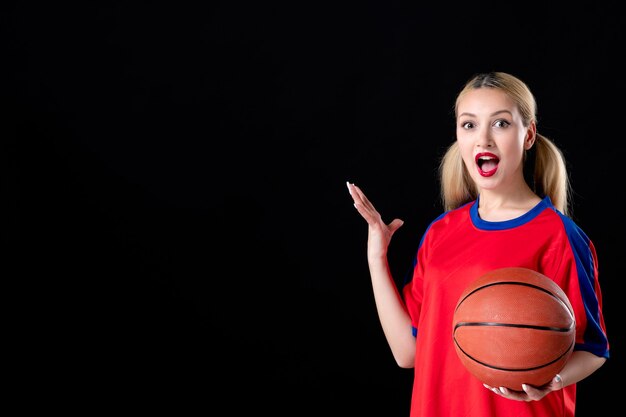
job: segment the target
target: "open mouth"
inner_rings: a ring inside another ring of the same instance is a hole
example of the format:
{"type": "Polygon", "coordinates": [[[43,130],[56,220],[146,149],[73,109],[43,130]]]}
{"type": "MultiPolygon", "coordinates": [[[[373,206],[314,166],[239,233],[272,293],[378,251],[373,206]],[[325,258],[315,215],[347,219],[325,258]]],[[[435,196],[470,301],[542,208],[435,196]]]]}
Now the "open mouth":
{"type": "Polygon", "coordinates": [[[499,159],[496,155],[491,153],[485,152],[484,153],[480,153],[475,156],[475,161],[478,167],[478,171],[480,175],[484,177],[488,177],[494,175],[497,170],[499,159]]]}

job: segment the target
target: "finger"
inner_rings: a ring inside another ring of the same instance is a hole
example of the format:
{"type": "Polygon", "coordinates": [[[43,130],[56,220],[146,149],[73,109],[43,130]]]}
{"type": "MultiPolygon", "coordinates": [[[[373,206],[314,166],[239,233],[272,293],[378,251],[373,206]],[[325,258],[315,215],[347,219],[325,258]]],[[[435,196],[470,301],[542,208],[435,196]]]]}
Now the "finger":
{"type": "Polygon", "coordinates": [[[377,222],[378,218],[370,211],[368,210],[362,205],[358,203],[355,203],[354,206],[360,215],[366,220],[368,224],[373,225],[377,222]]]}
{"type": "Polygon", "coordinates": [[[359,188],[355,185],[348,182],[347,185],[349,192],[353,199],[354,203],[362,206],[368,209],[369,210],[368,204],[367,200],[364,195],[359,188]]]}
{"type": "Polygon", "coordinates": [[[522,384],[522,388],[524,392],[525,392],[529,399],[533,400],[537,400],[542,398],[542,396],[541,391],[531,386],[526,384],[522,384]]]}
{"type": "Polygon", "coordinates": [[[369,210],[376,211],[373,205],[365,195],[361,189],[353,183],[348,183],[348,188],[350,192],[353,197],[353,199],[358,200],[357,203],[361,204],[369,210]]]}
{"type": "Polygon", "coordinates": [[[509,399],[519,401],[527,401],[529,400],[529,396],[526,392],[522,391],[513,390],[505,387],[500,387],[499,390],[502,396],[503,396],[509,399]]]}
{"type": "Polygon", "coordinates": [[[346,183],[349,193],[354,200],[356,201],[357,199],[360,200],[360,196],[357,191],[355,185],[348,182],[346,182],[346,183]]]}
{"type": "Polygon", "coordinates": [[[404,221],[400,219],[394,219],[389,225],[390,230],[392,234],[404,224],[404,221]]]}
{"type": "Polygon", "coordinates": [[[494,393],[498,395],[502,395],[498,388],[490,386],[486,384],[483,384],[483,386],[494,393]]]}

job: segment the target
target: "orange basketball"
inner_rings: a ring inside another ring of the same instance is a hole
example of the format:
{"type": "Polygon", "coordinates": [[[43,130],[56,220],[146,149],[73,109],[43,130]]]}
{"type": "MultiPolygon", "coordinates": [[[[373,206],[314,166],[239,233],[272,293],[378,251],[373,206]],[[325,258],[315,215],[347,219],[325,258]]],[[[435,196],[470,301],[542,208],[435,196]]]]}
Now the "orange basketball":
{"type": "Polygon", "coordinates": [[[527,268],[509,267],[493,270],[480,277],[465,289],[457,302],[453,319],[453,340],[457,354],[465,367],[482,382],[495,387],[503,386],[515,390],[522,390],[521,383],[537,386],[545,385],[562,369],[572,353],[575,340],[575,320],[572,307],[564,291],[553,281],[539,272],[527,268]]]}

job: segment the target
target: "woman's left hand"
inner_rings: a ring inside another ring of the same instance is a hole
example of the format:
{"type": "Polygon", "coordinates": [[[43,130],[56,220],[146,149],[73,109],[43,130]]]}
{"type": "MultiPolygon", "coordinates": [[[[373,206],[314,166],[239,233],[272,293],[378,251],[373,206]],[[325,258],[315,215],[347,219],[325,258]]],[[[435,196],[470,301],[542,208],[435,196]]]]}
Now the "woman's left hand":
{"type": "Polygon", "coordinates": [[[485,387],[498,395],[508,399],[520,401],[538,401],[551,392],[562,389],[563,385],[560,375],[557,374],[550,382],[540,387],[536,387],[526,384],[522,384],[523,391],[518,391],[503,387],[494,387],[484,384],[485,387]]]}

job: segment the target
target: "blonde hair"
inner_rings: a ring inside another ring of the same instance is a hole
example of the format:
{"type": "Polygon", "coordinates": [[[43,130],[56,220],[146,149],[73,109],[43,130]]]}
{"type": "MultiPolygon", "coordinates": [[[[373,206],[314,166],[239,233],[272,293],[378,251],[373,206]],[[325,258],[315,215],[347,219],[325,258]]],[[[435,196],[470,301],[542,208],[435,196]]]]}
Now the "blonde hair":
{"type": "MultiPolygon", "coordinates": [[[[565,159],[561,150],[549,139],[537,132],[534,147],[524,155],[525,177],[527,183],[534,192],[541,197],[548,196],[557,210],[569,216],[571,189],[565,159]]],[[[455,209],[466,203],[475,200],[478,196],[478,191],[463,162],[456,140],[448,147],[439,164],[440,190],[442,203],[446,211],[455,209]]],[[[503,91],[515,102],[522,117],[524,126],[528,127],[536,118],[537,108],[535,98],[526,84],[515,76],[502,72],[491,72],[476,75],[467,82],[458,95],[455,104],[454,111],[456,119],[459,102],[468,92],[481,88],[494,88],[503,91]]]]}

